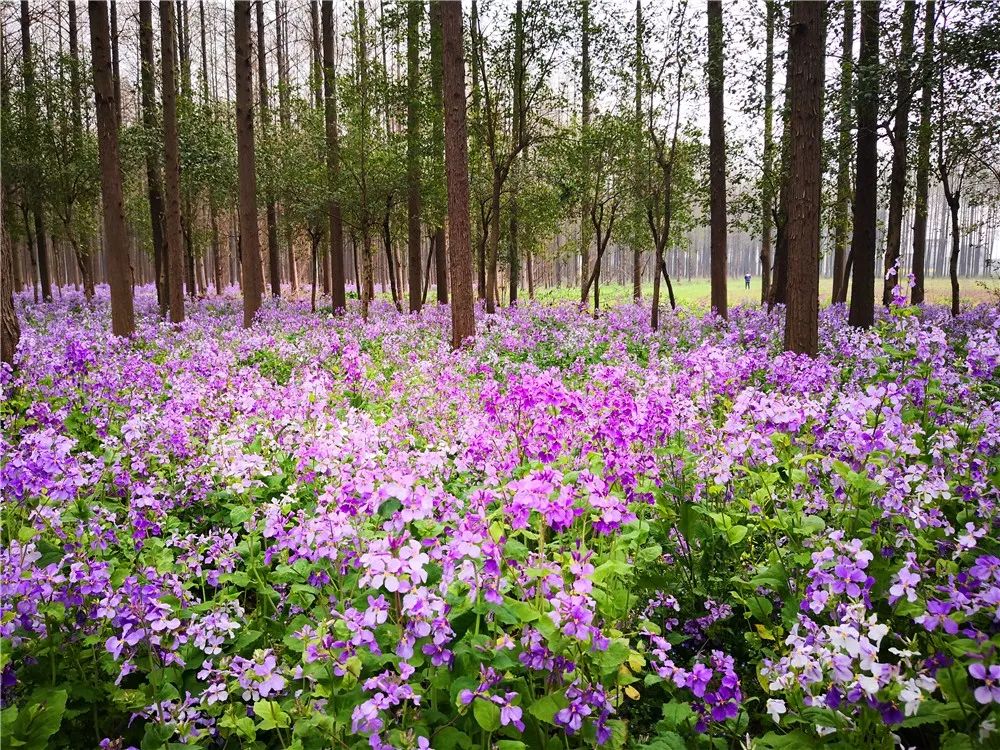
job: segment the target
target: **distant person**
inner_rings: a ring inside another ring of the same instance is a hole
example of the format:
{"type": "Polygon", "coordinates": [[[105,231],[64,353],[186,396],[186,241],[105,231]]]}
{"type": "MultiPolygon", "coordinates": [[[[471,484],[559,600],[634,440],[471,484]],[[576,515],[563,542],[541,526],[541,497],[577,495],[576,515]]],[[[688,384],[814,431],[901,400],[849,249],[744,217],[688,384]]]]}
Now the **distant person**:
{"type": "Polygon", "coordinates": [[[751,288],[751,274],[748,272],[744,274],[745,289],[748,290],[751,288]]]}

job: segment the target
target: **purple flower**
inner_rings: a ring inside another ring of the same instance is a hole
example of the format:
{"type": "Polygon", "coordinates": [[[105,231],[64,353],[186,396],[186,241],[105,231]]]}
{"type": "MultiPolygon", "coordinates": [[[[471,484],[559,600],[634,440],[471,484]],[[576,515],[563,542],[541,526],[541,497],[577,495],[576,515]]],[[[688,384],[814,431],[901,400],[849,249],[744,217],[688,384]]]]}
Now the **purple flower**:
{"type": "Polygon", "coordinates": [[[992,665],[987,668],[983,663],[975,662],[968,667],[968,671],[971,676],[985,684],[975,687],[974,696],[980,704],[1000,703],[1000,665],[992,665]]]}

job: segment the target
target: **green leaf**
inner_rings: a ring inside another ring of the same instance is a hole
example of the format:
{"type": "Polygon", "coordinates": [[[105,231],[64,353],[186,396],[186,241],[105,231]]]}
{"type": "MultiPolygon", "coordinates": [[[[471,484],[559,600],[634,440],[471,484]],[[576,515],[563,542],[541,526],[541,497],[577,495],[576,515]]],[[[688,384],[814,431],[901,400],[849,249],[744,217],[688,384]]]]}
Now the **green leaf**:
{"type": "Polygon", "coordinates": [[[524,742],[517,740],[501,740],[495,743],[496,750],[524,750],[528,747],[524,742]]]}
{"type": "Polygon", "coordinates": [[[265,730],[277,728],[286,728],[290,726],[290,717],[279,705],[276,701],[270,701],[262,700],[254,703],[254,714],[261,720],[257,727],[265,730]]]}
{"type": "Polygon", "coordinates": [[[641,746],[644,750],[687,750],[687,746],[683,738],[675,732],[672,731],[660,732],[649,744],[641,746]]]}
{"type": "Polygon", "coordinates": [[[799,730],[795,730],[787,734],[778,734],[774,732],[769,732],[757,740],[754,747],[761,748],[765,748],[769,750],[795,750],[799,748],[810,748],[819,747],[817,740],[799,730]]]}
{"type": "Polygon", "coordinates": [[[736,525],[727,529],[726,533],[728,540],[731,545],[739,544],[747,535],[749,530],[748,527],[741,525],[736,525]]]}
{"type": "Polygon", "coordinates": [[[942,750],[973,750],[973,744],[971,738],[967,735],[963,733],[957,733],[951,732],[944,735],[940,746],[942,750]]]}
{"type": "Polygon", "coordinates": [[[547,695],[540,698],[532,703],[528,710],[531,715],[540,721],[554,725],[554,717],[556,713],[568,704],[565,698],[561,695],[547,695]]]}
{"type": "Polygon", "coordinates": [[[472,741],[468,734],[461,731],[454,727],[446,726],[434,735],[431,742],[431,746],[437,750],[454,750],[458,748],[464,749],[472,747],[472,741]]]}
{"type": "Polygon", "coordinates": [[[66,690],[43,689],[35,692],[27,705],[20,710],[11,721],[10,734],[4,733],[6,737],[15,739],[30,747],[45,747],[49,738],[59,730],[65,710],[67,695],[66,690]]]}
{"type": "Polygon", "coordinates": [[[473,704],[473,712],[477,722],[482,729],[488,732],[493,732],[500,728],[500,707],[489,700],[481,697],[477,697],[473,704]]]}

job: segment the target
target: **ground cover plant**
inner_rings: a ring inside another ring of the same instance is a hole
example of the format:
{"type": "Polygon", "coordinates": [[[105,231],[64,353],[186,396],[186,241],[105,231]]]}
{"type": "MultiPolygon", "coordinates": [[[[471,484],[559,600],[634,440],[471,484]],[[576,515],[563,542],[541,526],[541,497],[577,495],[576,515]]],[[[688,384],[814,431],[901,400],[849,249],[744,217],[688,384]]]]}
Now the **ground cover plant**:
{"type": "Polygon", "coordinates": [[[369,320],[310,314],[307,302],[268,303],[252,328],[240,331],[238,296],[201,300],[178,330],[158,319],[152,289],[137,292],[137,334],[127,339],[110,335],[106,295],[93,308],[69,291],[59,303],[18,306],[24,330],[15,375],[5,365],[2,376],[2,734],[11,747],[398,748],[783,748],[995,747],[1000,716],[1000,548],[997,525],[1000,469],[1000,311],[985,304],[953,318],[944,308],[892,308],[868,331],[849,328],[842,305],[821,311],[819,357],[782,353],[781,311],[731,309],[728,321],[678,310],[651,331],[646,307],[618,304],[596,319],[572,305],[525,305],[482,319],[474,347],[450,351],[447,307],[405,317],[376,301],[369,320]]]}

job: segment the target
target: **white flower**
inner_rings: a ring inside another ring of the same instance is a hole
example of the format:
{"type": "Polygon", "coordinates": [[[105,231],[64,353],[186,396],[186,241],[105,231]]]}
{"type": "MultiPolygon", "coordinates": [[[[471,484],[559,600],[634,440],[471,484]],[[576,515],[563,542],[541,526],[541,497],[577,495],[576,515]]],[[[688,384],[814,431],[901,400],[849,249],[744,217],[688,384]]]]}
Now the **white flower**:
{"type": "Polygon", "coordinates": [[[766,712],[770,715],[772,720],[776,723],[780,723],[780,718],[782,714],[786,713],[787,709],[784,700],[769,698],[766,704],[766,712]]]}
{"type": "Polygon", "coordinates": [[[979,733],[979,737],[980,741],[983,741],[992,735],[996,730],[996,725],[994,719],[987,719],[980,724],[979,733]]]}

